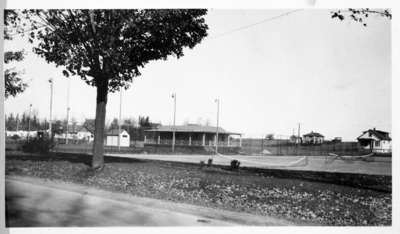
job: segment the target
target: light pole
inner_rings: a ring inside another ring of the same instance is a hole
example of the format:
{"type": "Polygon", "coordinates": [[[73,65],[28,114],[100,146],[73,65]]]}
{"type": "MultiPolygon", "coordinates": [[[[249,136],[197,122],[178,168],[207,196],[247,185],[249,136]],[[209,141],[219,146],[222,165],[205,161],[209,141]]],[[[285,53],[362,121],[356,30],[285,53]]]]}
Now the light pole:
{"type": "Polygon", "coordinates": [[[28,135],[27,136],[29,141],[30,136],[31,122],[30,124],[31,120],[31,112],[32,104],[30,104],[29,108],[29,112],[28,127],[28,135]]]}
{"type": "Polygon", "coordinates": [[[68,134],[69,114],[70,110],[69,103],[70,87],[70,78],[68,81],[67,96],[67,110],[66,125],[66,130],[65,141],[67,145],[68,143],[68,134]]]}
{"type": "Polygon", "coordinates": [[[122,87],[120,90],[120,107],[119,114],[118,129],[118,151],[120,151],[120,141],[121,127],[121,123],[122,107],[122,87]]]}
{"type": "Polygon", "coordinates": [[[218,146],[219,138],[218,140],[219,134],[219,114],[220,104],[220,100],[218,97],[217,99],[215,99],[216,104],[217,102],[217,119],[216,134],[215,147],[216,145],[215,150],[215,154],[218,154],[218,146]]]}
{"type": "Polygon", "coordinates": [[[176,116],[176,93],[174,93],[173,92],[172,97],[174,101],[173,116],[173,129],[172,144],[172,152],[174,152],[175,148],[175,132],[176,116]]]}
{"type": "Polygon", "coordinates": [[[53,96],[53,78],[51,78],[49,79],[50,87],[50,92],[51,90],[50,97],[50,108],[49,125],[49,135],[51,140],[52,138],[52,112],[53,96]]]}

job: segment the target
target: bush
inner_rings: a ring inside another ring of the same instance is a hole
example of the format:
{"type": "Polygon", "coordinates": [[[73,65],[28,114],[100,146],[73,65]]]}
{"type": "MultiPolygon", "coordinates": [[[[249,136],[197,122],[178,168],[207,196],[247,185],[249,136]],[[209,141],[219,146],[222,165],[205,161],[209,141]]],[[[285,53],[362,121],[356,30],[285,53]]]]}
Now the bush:
{"type": "Polygon", "coordinates": [[[210,167],[212,166],[213,159],[211,158],[209,158],[207,162],[207,166],[210,167]]]}
{"type": "Polygon", "coordinates": [[[240,166],[240,161],[239,161],[235,159],[236,160],[232,160],[230,164],[231,171],[232,170],[238,170],[240,166]]]}
{"type": "Polygon", "coordinates": [[[201,169],[205,167],[205,161],[200,161],[200,167],[201,169]]]}
{"type": "Polygon", "coordinates": [[[16,134],[15,134],[10,138],[14,140],[15,140],[15,141],[20,139],[20,137],[16,134]]]}
{"type": "Polygon", "coordinates": [[[53,146],[54,146],[51,140],[46,138],[32,138],[28,140],[22,145],[22,148],[23,152],[34,153],[48,153],[53,146]]]}

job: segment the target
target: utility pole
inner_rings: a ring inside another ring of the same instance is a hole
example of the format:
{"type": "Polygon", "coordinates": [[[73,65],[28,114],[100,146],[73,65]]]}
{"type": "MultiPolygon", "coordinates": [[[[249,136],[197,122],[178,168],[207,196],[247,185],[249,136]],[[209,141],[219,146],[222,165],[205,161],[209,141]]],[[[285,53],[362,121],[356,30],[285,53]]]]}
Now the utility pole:
{"type": "Polygon", "coordinates": [[[298,136],[296,142],[297,143],[296,152],[297,156],[299,153],[299,146],[301,142],[300,133],[300,125],[302,124],[298,123],[298,136]]]}
{"type": "Polygon", "coordinates": [[[70,78],[68,81],[67,96],[67,111],[66,126],[66,130],[65,141],[67,145],[68,143],[68,130],[69,118],[69,114],[70,110],[69,103],[70,87],[70,78]]]}
{"type": "Polygon", "coordinates": [[[216,145],[215,150],[215,154],[218,154],[218,148],[219,138],[218,140],[219,136],[219,117],[220,101],[218,97],[217,99],[215,99],[216,104],[217,102],[217,119],[216,134],[215,147],[216,145]]]}
{"type": "Polygon", "coordinates": [[[175,150],[175,132],[176,116],[176,93],[174,93],[173,92],[172,97],[174,101],[174,105],[173,118],[173,129],[172,144],[172,152],[176,151],[175,150]]]}
{"type": "MultiPolygon", "coordinates": [[[[299,122],[298,124],[298,139],[300,142],[300,128],[301,124],[299,122]]],[[[300,143],[299,141],[298,143],[300,143]]]]}
{"type": "Polygon", "coordinates": [[[16,130],[18,133],[19,129],[19,120],[18,122],[19,117],[17,113],[16,120],[16,130]]]}
{"type": "Polygon", "coordinates": [[[119,114],[118,129],[118,151],[120,151],[120,141],[121,127],[121,123],[122,107],[122,87],[120,90],[120,109],[119,114]]]}
{"type": "Polygon", "coordinates": [[[31,120],[31,112],[32,104],[30,104],[29,108],[29,112],[28,127],[28,135],[27,136],[29,141],[30,136],[31,122],[30,124],[31,120]]]}
{"type": "Polygon", "coordinates": [[[49,124],[49,134],[51,140],[52,138],[52,112],[53,96],[53,78],[51,78],[49,79],[50,87],[50,107],[49,124]]]}

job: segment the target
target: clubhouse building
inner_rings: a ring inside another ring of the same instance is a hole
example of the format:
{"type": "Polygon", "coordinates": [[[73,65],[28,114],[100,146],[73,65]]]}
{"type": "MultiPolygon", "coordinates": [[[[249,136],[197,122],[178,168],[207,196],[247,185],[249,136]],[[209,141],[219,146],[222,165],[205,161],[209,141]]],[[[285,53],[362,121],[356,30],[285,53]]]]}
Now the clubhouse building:
{"type": "Polygon", "coordinates": [[[144,143],[146,145],[164,145],[164,146],[173,144],[177,146],[216,146],[217,142],[219,147],[241,147],[241,133],[236,133],[227,131],[221,127],[207,126],[203,126],[195,124],[186,124],[188,125],[164,126],[159,126],[156,128],[145,130],[144,143]],[[175,143],[173,140],[173,135],[175,131],[175,143]],[[217,140],[217,131],[218,133],[218,141],[217,140]],[[236,140],[239,136],[239,141],[236,140]]]}

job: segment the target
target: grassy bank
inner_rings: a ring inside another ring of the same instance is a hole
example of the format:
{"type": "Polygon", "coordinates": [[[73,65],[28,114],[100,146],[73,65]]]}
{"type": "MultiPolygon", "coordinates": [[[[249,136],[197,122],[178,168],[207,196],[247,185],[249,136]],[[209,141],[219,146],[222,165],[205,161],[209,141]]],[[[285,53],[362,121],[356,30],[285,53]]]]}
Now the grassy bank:
{"type": "Polygon", "coordinates": [[[311,182],[294,179],[284,179],[266,176],[246,171],[231,171],[218,168],[200,168],[194,165],[185,165],[166,162],[131,160],[131,162],[108,162],[102,172],[94,173],[85,163],[44,159],[38,160],[23,160],[15,158],[6,159],[6,174],[62,180],[108,190],[129,193],[134,195],[187,203],[204,206],[263,215],[268,215],[293,220],[307,220],[319,223],[323,225],[391,225],[391,194],[387,193],[324,183],[311,182]]]}

